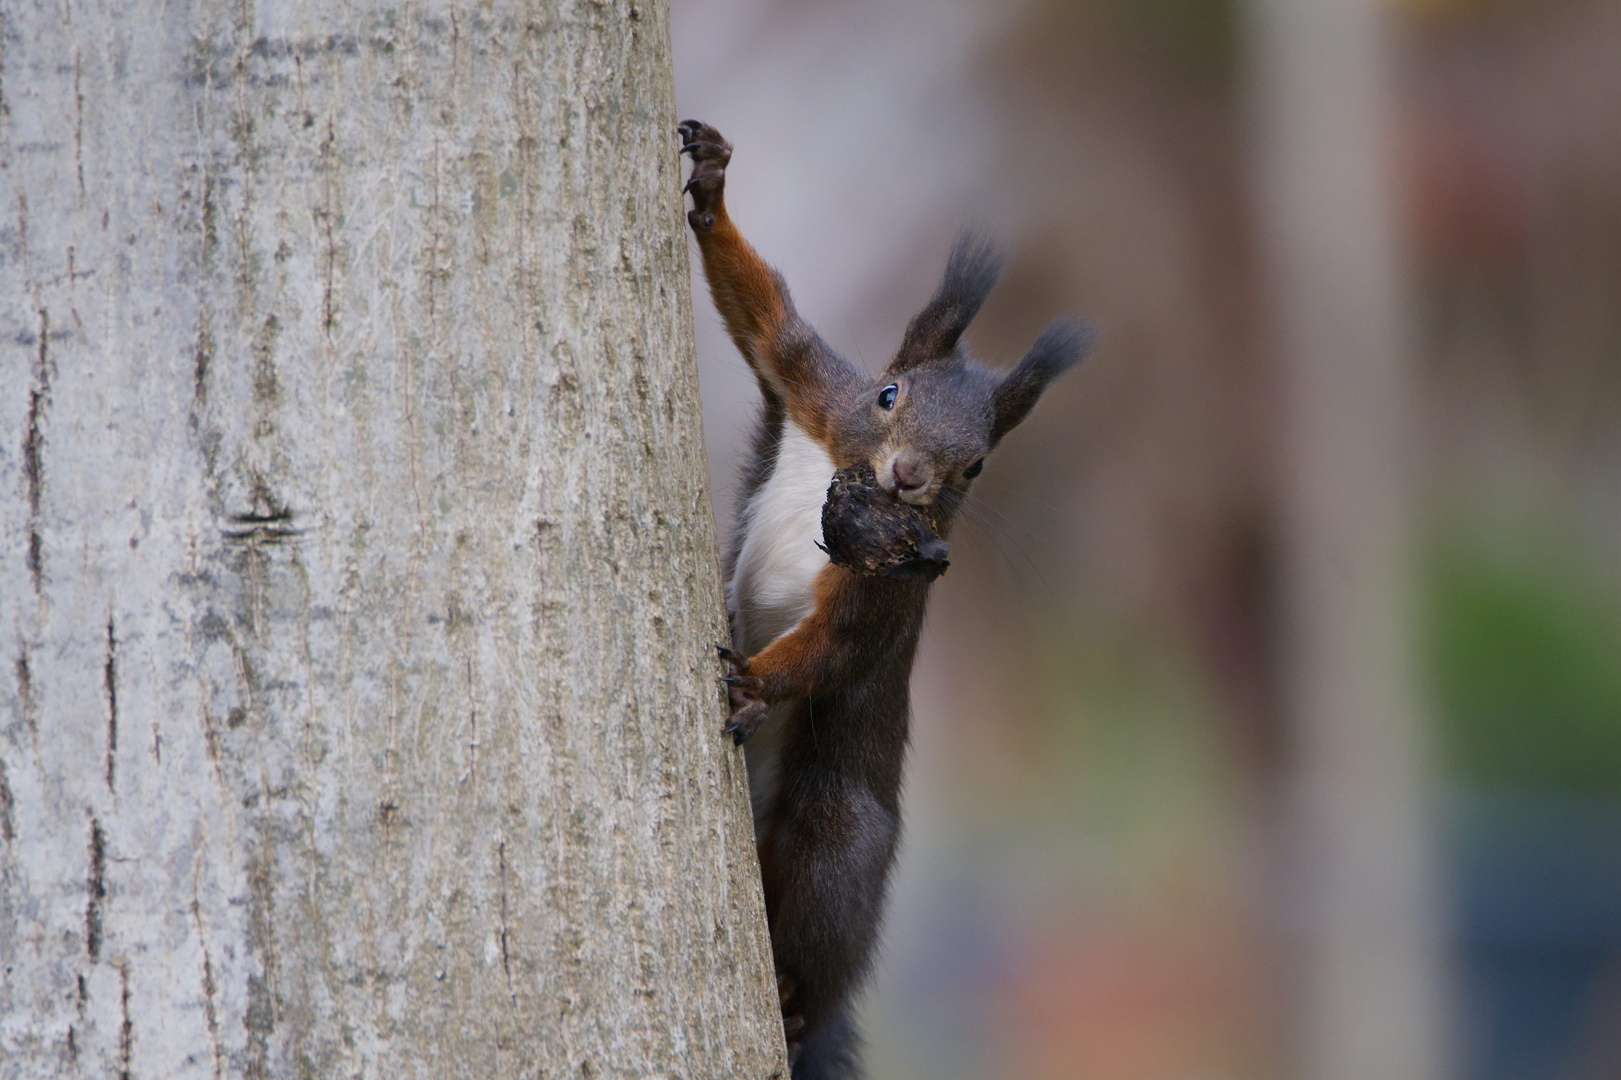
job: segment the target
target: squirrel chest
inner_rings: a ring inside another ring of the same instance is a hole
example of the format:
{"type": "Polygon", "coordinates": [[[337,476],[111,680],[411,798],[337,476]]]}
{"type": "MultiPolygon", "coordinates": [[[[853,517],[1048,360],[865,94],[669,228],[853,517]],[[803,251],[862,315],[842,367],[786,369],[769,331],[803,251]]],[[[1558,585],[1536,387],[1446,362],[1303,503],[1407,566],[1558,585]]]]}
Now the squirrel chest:
{"type": "MultiPolygon", "coordinates": [[[[826,450],[790,421],[784,419],[770,473],[739,510],[744,526],[728,591],[728,606],[733,615],[734,640],[753,655],[796,627],[814,609],[814,580],[830,560],[817,543],[821,535],[821,510],[836,467],[826,450]]],[[[774,704],[762,731],[745,745],[752,806],[757,834],[764,834],[780,781],[782,714],[792,703],[774,704]]]]}
{"type": "Polygon", "coordinates": [[[836,467],[824,448],[789,421],[785,420],[771,472],[741,509],[745,524],[727,599],[736,619],[734,630],[741,647],[752,655],[791,629],[813,610],[815,577],[830,561],[818,544],[821,534],[821,510],[836,467]]]}

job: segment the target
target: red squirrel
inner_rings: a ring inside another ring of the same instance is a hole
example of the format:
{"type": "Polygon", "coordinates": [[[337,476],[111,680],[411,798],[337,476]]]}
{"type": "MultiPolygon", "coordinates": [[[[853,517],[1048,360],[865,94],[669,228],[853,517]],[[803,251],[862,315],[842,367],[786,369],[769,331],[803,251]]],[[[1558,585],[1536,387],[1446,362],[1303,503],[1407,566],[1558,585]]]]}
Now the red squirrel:
{"type": "Polygon", "coordinates": [[[870,968],[899,831],[902,769],[908,737],[909,681],[928,595],[929,580],[864,576],[832,563],[821,545],[823,504],[835,471],[868,462],[888,495],[917,506],[936,506],[949,523],[991,450],[1028,414],[1048,384],[1085,355],[1092,335],[1083,322],[1055,320],[1011,372],[991,372],[971,362],[958,341],[997,278],[1001,260],[987,244],[966,236],[953,247],[939,290],[907,327],[897,354],[875,380],[845,361],[797,314],[782,277],[764,262],[728,217],[722,194],[732,147],[708,124],[684,120],[677,129],[695,166],[683,190],[694,198],[689,216],[713,299],[731,338],[756,376],[764,404],[750,459],[743,469],[737,518],[724,559],[733,647],[720,647],[733,711],[724,731],[745,746],[769,927],[794,1080],[858,1077],[852,1000],[870,968]]]}

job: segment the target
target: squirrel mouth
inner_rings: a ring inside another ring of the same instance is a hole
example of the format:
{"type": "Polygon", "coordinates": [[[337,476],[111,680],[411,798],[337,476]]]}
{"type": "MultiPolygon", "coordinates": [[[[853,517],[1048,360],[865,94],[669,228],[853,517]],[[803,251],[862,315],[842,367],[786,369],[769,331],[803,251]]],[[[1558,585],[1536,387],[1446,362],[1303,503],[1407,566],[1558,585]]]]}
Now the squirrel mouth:
{"type": "Polygon", "coordinates": [[[939,486],[936,482],[932,482],[915,488],[898,488],[891,493],[896,495],[899,499],[912,505],[922,506],[931,504],[939,486]]]}

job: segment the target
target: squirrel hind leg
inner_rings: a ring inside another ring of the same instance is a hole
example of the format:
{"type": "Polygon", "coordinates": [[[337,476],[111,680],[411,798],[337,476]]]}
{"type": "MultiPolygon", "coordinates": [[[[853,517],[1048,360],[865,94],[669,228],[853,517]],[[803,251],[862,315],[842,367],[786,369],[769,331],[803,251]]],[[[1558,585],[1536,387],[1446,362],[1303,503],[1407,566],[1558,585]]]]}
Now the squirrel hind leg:
{"type": "Polygon", "coordinates": [[[856,1046],[848,1008],[869,971],[898,833],[898,823],[861,784],[802,784],[789,777],[779,793],[771,827],[760,847],[773,950],[784,994],[784,1019],[801,1017],[806,1026],[797,1033],[798,1059],[811,1064],[794,1066],[794,1078],[859,1076],[855,1063],[856,1046]]]}
{"type": "Polygon", "coordinates": [[[859,1062],[860,1039],[846,1005],[814,1030],[802,1035],[793,1052],[791,1071],[792,1080],[859,1080],[864,1075],[859,1062]]]}

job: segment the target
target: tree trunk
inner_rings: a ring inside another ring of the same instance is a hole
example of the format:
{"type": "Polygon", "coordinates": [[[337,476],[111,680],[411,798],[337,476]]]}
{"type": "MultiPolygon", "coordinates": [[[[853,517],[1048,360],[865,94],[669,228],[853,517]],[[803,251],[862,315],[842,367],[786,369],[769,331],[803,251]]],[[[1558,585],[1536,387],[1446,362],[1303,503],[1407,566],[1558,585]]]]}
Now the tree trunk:
{"type": "Polygon", "coordinates": [[[0,345],[4,358],[0,595],[0,1076],[493,1077],[786,1075],[740,758],[724,741],[714,645],[726,636],[698,410],[664,3],[654,0],[384,4],[22,0],[0,9],[0,345]]]}

